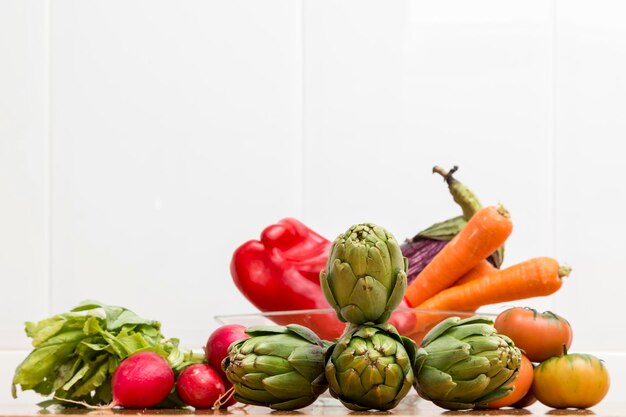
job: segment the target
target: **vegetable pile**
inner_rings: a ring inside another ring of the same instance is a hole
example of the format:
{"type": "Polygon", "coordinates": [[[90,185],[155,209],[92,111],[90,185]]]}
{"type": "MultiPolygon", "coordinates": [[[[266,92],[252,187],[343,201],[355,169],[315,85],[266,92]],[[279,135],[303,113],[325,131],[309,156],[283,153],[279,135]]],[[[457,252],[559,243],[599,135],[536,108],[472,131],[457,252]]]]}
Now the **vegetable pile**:
{"type": "Polygon", "coordinates": [[[530,366],[526,383],[516,388],[518,393],[513,392],[510,399],[505,399],[502,404],[490,404],[491,408],[504,406],[525,407],[537,401],[554,408],[587,408],[598,404],[607,394],[610,384],[610,378],[604,363],[595,356],[581,353],[567,353],[573,338],[572,328],[566,319],[550,311],[540,313],[530,308],[512,307],[499,314],[495,321],[495,326],[498,331],[509,336],[525,352],[528,362],[536,363],[535,367],[530,366]]]}
{"type": "Polygon", "coordinates": [[[483,206],[469,189],[453,177],[456,167],[448,172],[437,166],[433,171],[443,177],[462,214],[431,226],[400,245],[391,232],[371,222],[353,225],[331,242],[295,219],[287,218],[264,229],[259,240],[249,240],[235,250],[230,264],[232,278],[242,294],[263,312],[284,311],[288,313],[270,316],[278,325],[251,327],[225,325],[211,333],[202,353],[182,350],[177,339],[163,337],[158,321],[144,319],[125,308],[87,301],[67,313],[25,325],[34,349],[15,371],[12,389],[32,390],[49,398],[40,405],[141,408],[164,407],[222,408],[238,402],[281,410],[293,410],[309,406],[326,390],[352,411],[389,410],[397,406],[413,388],[423,398],[449,410],[525,407],[537,401],[554,408],[584,408],[594,406],[607,394],[610,376],[601,360],[590,355],[567,352],[573,340],[570,323],[556,314],[517,307],[504,311],[495,320],[476,313],[482,306],[549,295],[559,290],[571,270],[551,257],[537,257],[503,268],[504,246],[514,227],[510,216],[502,205],[483,206]]]}
{"type": "MultiPolygon", "coordinates": [[[[126,308],[108,305],[93,301],[85,301],[68,313],[60,314],[34,323],[26,322],[26,334],[32,338],[33,349],[15,371],[12,386],[13,397],[17,397],[18,386],[23,390],[32,390],[42,395],[53,397],[38,404],[42,407],[54,405],[104,408],[121,407],[127,408],[182,407],[209,408],[228,404],[226,393],[227,381],[205,362],[215,359],[213,354],[197,353],[180,349],[178,339],[165,337],[160,333],[160,322],[142,318],[126,308]]],[[[247,337],[241,325],[239,330],[230,327],[226,333],[219,329],[209,338],[206,349],[221,354],[220,363],[226,354],[226,348],[220,347],[247,337]]]]}
{"type": "Polygon", "coordinates": [[[178,339],[165,339],[161,333],[159,322],[142,318],[126,308],[106,305],[92,301],[85,301],[68,313],[57,315],[36,323],[26,322],[26,333],[31,338],[34,349],[17,368],[13,379],[12,390],[13,396],[17,397],[17,385],[23,390],[32,390],[45,396],[53,394],[55,398],[42,404],[66,403],[66,400],[82,402],[88,405],[108,404],[112,402],[114,397],[111,385],[113,374],[123,360],[136,353],[150,351],[166,359],[172,369],[179,370],[190,364],[202,360],[191,352],[180,350],[178,339]]]}

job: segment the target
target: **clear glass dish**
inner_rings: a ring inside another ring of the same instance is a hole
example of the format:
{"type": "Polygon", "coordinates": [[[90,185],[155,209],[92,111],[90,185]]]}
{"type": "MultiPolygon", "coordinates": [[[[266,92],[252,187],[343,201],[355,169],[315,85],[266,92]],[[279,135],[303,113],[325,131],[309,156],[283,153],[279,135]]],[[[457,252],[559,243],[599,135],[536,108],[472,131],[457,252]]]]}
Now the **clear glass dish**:
{"type": "MultiPolygon", "coordinates": [[[[340,336],[346,325],[338,320],[333,309],[327,309],[263,312],[243,314],[219,315],[214,317],[219,324],[240,324],[246,327],[265,325],[284,325],[292,323],[300,324],[309,328],[318,334],[322,339],[331,340],[340,336]]],[[[487,316],[495,319],[496,313],[485,311],[468,312],[464,311],[440,310],[432,310],[413,308],[397,308],[389,321],[398,329],[400,334],[411,338],[419,343],[427,331],[443,319],[454,316],[464,318],[479,315],[487,316]]]]}

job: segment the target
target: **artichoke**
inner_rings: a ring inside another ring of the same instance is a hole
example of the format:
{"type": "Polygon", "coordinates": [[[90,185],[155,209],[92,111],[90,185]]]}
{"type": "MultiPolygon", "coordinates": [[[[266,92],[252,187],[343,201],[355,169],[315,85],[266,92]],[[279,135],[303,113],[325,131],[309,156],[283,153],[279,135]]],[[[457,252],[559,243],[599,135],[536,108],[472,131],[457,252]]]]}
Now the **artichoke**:
{"type": "Polygon", "coordinates": [[[451,317],[442,321],[425,336],[417,353],[415,369],[416,379],[416,389],[419,395],[441,407],[452,410],[470,409],[484,406],[489,402],[505,396],[512,389],[505,387],[516,378],[521,362],[521,353],[509,337],[497,333],[492,320],[484,316],[475,316],[465,319],[451,317]]]}
{"type": "Polygon", "coordinates": [[[303,326],[293,324],[285,326],[268,326],[250,327],[245,332],[252,337],[233,343],[229,348],[229,353],[222,365],[228,379],[233,385],[235,399],[246,404],[265,406],[278,410],[292,410],[305,407],[313,403],[327,388],[324,373],[324,357],[327,346],[315,333],[303,326]]]}
{"type": "Polygon", "coordinates": [[[407,261],[394,237],[382,227],[372,224],[360,224],[351,227],[348,231],[338,237],[333,243],[326,267],[320,274],[321,285],[325,295],[341,321],[357,324],[372,323],[383,323],[388,320],[392,312],[399,304],[403,298],[407,283],[407,261]]]}
{"type": "Polygon", "coordinates": [[[394,408],[409,392],[414,382],[413,368],[417,346],[412,340],[399,335],[394,327],[388,323],[379,325],[350,325],[344,335],[328,350],[325,373],[328,381],[331,395],[339,400],[349,409],[363,411],[371,409],[386,410],[394,408]]]}

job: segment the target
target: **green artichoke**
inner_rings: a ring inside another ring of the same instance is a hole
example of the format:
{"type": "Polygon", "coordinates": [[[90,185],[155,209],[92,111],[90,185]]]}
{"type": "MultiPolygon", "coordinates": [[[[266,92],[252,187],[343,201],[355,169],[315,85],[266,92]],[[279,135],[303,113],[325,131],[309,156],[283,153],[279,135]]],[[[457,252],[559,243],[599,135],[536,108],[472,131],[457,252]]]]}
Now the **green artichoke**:
{"type": "Polygon", "coordinates": [[[292,324],[285,326],[268,326],[250,327],[245,332],[252,337],[233,343],[229,348],[229,353],[222,365],[228,379],[233,385],[235,391],[234,396],[238,401],[247,404],[265,406],[278,410],[292,410],[305,407],[314,402],[328,387],[324,375],[324,366],[326,345],[315,333],[303,326],[292,324]]]}
{"type": "Polygon", "coordinates": [[[338,399],[349,409],[363,411],[371,409],[386,410],[394,408],[409,392],[414,382],[413,368],[417,346],[412,340],[399,335],[396,329],[390,324],[378,325],[350,325],[342,337],[328,350],[325,371],[332,396],[338,399]]]}
{"type": "Polygon", "coordinates": [[[484,316],[475,316],[464,319],[453,317],[444,320],[436,326],[425,336],[417,353],[415,369],[416,379],[416,389],[419,395],[441,407],[452,410],[470,409],[483,406],[489,402],[505,396],[512,388],[504,388],[516,378],[521,362],[521,353],[509,337],[497,333],[492,320],[484,316]]]}
{"type": "Polygon", "coordinates": [[[407,260],[402,254],[400,247],[394,237],[382,227],[372,224],[359,224],[352,227],[334,241],[326,267],[320,274],[321,285],[327,299],[336,312],[341,321],[357,324],[386,322],[403,298],[407,284],[407,260]]]}

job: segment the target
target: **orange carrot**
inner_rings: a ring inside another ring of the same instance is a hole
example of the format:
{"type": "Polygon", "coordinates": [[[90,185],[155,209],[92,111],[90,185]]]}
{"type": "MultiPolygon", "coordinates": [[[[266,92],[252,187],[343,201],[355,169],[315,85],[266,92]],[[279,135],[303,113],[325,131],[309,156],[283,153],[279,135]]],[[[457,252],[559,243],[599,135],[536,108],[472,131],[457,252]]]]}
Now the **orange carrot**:
{"type": "MultiPolygon", "coordinates": [[[[432,311],[415,309],[412,325],[415,326],[415,321],[420,319],[419,327],[420,331],[405,335],[414,340],[419,345],[426,334],[434,325],[448,317],[457,316],[464,318],[473,316],[475,309],[468,312],[452,311],[447,312],[443,311],[432,311]]],[[[480,278],[490,274],[497,270],[489,261],[483,260],[468,272],[456,281],[452,286],[455,287],[480,278]]]]}
{"type": "Polygon", "coordinates": [[[407,289],[405,296],[411,306],[416,307],[439,292],[449,287],[458,279],[490,255],[503,244],[512,231],[512,224],[507,211],[502,207],[489,206],[481,209],[473,215],[462,230],[450,241],[416,277],[407,289]]]}
{"type": "Polygon", "coordinates": [[[454,282],[454,286],[460,285],[474,280],[490,274],[497,270],[489,261],[483,260],[477,265],[464,275],[456,281],[454,282]]]}
{"type": "Polygon", "coordinates": [[[536,257],[501,270],[496,270],[490,274],[458,286],[454,286],[442,291],[421,304],[416,308],[417,326],[412,333],[422,332],[439,321],[446,316],[443,311],[440,315],[430,312],[424,312],[419,310],[448,310],[470,312],[476,311],[481,306],[552,294],[562,286],[562,278],[567,277],[572,269],[560,265],[555,259],[547,257],[536,257]]]}

